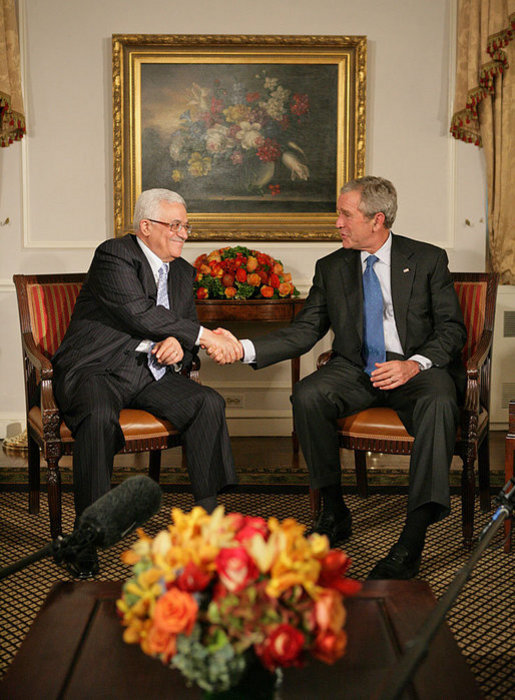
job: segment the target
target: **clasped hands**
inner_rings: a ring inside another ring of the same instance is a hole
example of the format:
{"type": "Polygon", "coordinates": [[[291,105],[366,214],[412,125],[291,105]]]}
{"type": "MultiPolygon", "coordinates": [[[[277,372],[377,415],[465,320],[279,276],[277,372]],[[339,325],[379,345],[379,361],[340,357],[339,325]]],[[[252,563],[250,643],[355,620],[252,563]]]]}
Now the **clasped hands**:
{"type": "Polygon", "coordinates": [[[413,377],[420,372],[419,364],[412,360],[393,360],[380,363],[376,363],[376,368],[371,374],[371,381],[374,387],[383,390],[391,390],[403,385],[413,377]]]}
{"type": "Polygon", "coordinates": [[[204,327],[200,341],[200,345],[205,349],[210,358],[221,365],[227,364],[231,364],[242,359],[243,355],[243,348],[239,340],[231,333],[227,330],[222,328],[218,328],[212,331],[204,327]]]}

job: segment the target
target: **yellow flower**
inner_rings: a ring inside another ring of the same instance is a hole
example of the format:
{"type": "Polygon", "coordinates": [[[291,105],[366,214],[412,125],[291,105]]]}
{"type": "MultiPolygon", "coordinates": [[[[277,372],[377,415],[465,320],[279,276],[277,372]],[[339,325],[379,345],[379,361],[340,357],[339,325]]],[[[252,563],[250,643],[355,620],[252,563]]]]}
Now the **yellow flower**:
{"type": "Polygon", "coordinates": [[[188,162],[188,167],[191,174],[195,177],[199,177],[207,175],[211,169],[212,161],[210,157],[206,156],[203,157],[199,152],[193,152],[188,162]]]}
{"type": "Polygon", "coordinates": [[[239,122],[248,118],[251,110],[248,106],[241,104],[236,105],[232,105],[223,110],[227,122],[239,122]]]}
{"type": "Polygon", "coordinates": [[[175,182],[180,182],[183,178],[183,176],[180,170],[176,169],[175,168],[172,172],[172,180],[175,182]]]}

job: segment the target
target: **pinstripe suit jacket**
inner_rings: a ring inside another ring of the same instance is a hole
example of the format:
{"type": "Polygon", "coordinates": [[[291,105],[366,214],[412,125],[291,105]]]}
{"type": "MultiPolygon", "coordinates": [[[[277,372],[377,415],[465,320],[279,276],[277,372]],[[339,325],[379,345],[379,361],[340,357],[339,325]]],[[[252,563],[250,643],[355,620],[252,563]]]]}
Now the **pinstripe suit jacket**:
{"type": "MultiPolygon", "coordinates": [[[[392,234],[391,265],[391,290],[396,324],[405,358],[417,353],[430,359],[436,367],[447,367],[459,385],[464,373],[459,356],[467,337],[461,311],[447,263],[447,256],[444,250],[429,244],[392,234]]],[[[355,365],[364,366],[362,355],[363,308],[362,272],[360,252],[342,248],[317,261],[313,283],[303,309],[289,326],[254,340],[257,368],[306,353],[331,328],[334,333],[333,350],[355,365]]]]}
{"type": "Polygon", "coordinates": [[[170,310],[156,305],[157,289],[151,268],[134,235],[128,234],[122,238],[107,240],[98,247],[77,300],[67,332],[52,361],[57,380],[70,380],[76,371],[86,367],[94,371],[102,371],[107,368],[114,368],[121,363],[126,352],[134,351],[142,339],[147,338],[157,342],[171,335],[178,339],[185,353],[183,364],[188,367],[196,350],[195,344],[200,328],[197,318],[192,285],[195,272],[191,265],[179,257],[171,263],[168,277],[170,310]]]}

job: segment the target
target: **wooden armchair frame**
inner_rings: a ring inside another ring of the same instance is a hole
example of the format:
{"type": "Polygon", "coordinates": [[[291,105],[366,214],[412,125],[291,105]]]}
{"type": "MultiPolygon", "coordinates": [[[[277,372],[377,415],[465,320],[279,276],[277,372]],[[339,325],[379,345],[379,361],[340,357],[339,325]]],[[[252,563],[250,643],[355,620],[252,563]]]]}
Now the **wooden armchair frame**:
{"type": "MultiPolygon", "coordinates": [[[[67,328],[75,302],[86,274],[51,274],[23,275],[19,274],[12,276],[16,289],[20,322],[24,374],[28,446],[29,513],[38,513],[40,505],[40,448],[47,465],[47,484],[51,537],[55,538],[62,533],[60,458],[64,455],[71,455],[73,448],[73,436],[63,421],[53,393],[53,370],[51,358],[61,341],[67,328]]],[[[181,444],[180,434],[170,422],[162,420],[143,410],[123,409],[120,414],[120,424],[125,437],[125,444],[120,453],[136,453],[149,452],[149,476],[159,483],[161,451],[181,444]]],[[[198,379],[199,361],[188,375],[193,379],[198,379]]]]}
{"type": "MultiPolygon", "coordinates": [[[[489,418],[491,371],[491,360],[498,276],[493,273],[453,273],[453,278],[467,326],[468,338],[463,353],[467,379],[465,398],[461,408],[461,418],[454,451],[463,461],[461,481],[463,539],[467,549],[472,545],[474,517],[475,477],[475,461],[478,460],[478,477],[481,509],[486,512],[490,507],[489,418]]],[[[340,446],[354,451],[356,477],[358,494],[365,498],[368,494],[366,459],[367,452],[406,455],[411,453],[413,437],[408,434],[394,410],[387,408],[371,408],[338,421],[338,429],[340,446]]],[[[315,516],[320,507],[320,494],[314,489],[311,495],[312,506],[315,516]]],[[[318,367],[326,363],[332,355],[330,351],[319,356],[318,367]]]]}

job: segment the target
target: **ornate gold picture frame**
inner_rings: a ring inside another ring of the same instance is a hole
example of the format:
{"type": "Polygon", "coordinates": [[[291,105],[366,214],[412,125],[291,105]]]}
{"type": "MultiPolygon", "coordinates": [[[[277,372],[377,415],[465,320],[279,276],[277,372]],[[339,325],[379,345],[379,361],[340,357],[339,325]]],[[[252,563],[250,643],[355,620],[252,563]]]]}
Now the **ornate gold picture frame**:
{"type": "Polygon", "coordinates": [[[366,36],[291,36],[113,35],[114,230],[118,236],[130,229],[134,202],[141,191],[156,186],[178,191],[187,202],[193,240],[331,240],[337,238],[334,227],[336,194],[348,179],[364,175],[366,119],[366,36]]]}

